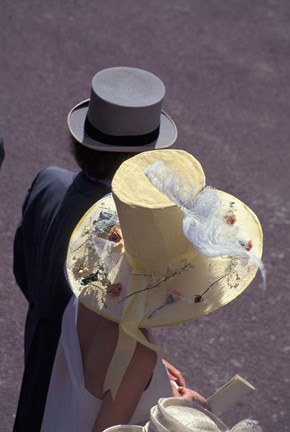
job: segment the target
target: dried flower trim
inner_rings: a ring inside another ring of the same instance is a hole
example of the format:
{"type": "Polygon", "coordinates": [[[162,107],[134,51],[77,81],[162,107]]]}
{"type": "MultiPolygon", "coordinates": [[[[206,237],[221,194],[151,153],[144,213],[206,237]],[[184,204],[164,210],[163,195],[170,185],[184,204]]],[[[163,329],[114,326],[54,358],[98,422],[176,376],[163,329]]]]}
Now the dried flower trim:
{"type": "Polygon", "coordinates": [[[176,302],[183,298],[182,296],[178,291],[174,290],[168,290],[167,293],[165,301],[162,305],[159,306],[148,315],[148,319],[150,319],[155,313],[163,308],[176,302]]]}
{"type": "Polygon", "coordinates": [[[241,260],[236,258],[230,258],[229,262],[225,270],[226,274],[226,281],[229,288],[230,289],[237,289],[240,284],[241,279],[238,271],[240,267],[241,260]]]}
{"type": "Polygon", "coordinates": [[[81,283],[82,285],[86,285],[92,282],[96,282],[97,281],[101,283],[104,287],[108,288],[112,285],[111,284],[108,278],[108,271],[104,263],[101,263],[100,260],[99,260],[96,272],[92,273],[89,275],[81,279],[81,283]]]}
{"type": "Polygon", "coordinates": [[[118,243],[122,240],[122,235],[121,237],[120,229],[115,226],[113,226],[110,230],[108,234],[108,240],[113,242],[118,243]]]}
{"type": "Polygon", "coordinates": [[[236,223],[237,219],[235,214],[235,210],[237,209],[234,208],[235,202],[231,201],[229,204],[229,208],[230,207],[226,214],[224,218],[226,223],[230,225],[234,225],[236,223]]]}
{"type": "Polygon", "coordinates": [[[111,283],[108,277],[108,270],[105,264],[98,258],[96,262],[97,267],[96,271],[81,279],[81,285],[86,287],[86,293],[90,294],[97,290],[101,293],[102,304],[106,307],[105,301],[105,297],[107,292],[111,287],[111,283]]]}
{"type": "MultiPolygon", "coordinates": [[[[218,284],[224,279],[225,279],[230,288],[238,288],[240,279],[238,272],[233,273],[238,264],[238,260],[231,259],[229,264],[224,275],[220,277],[209,285],[203,293],[194,296],[194,303],[199,303],[203,301],[205,296],[209,291],[211,289],[218,284]],[[233,279],[235,279],[236,283],[233,283],[233,279]]],[[[149,314],[148,319],[152,317],[156,312],[160,310],[164,307],[168,305],[172,304],[181,299],[187,299],[182,296],[179,292],[174,290],[167,291],[167,296],[165,302],[161,305],[157,307],[154,311],[149,314]]]]}
{"type": "Polygon", "coordinates": [[[239,262],[240,260],[236,258],[230,258],[228,263],[225,269],[225,273],[228,275],[232,274],[237,271],[237,266],[238,268],[239,262]]]}
{"type": "Polygon", "coordinates": [[[90,225],[86,225],[85,227],[84,225],[82,232],[82,236],[84,236],[90,233],[92,228],[90,225]]]}
{"type": "Polygon", "coordinates": [[[240,241],[239,243],[245,250],[250,251],[252,249],[253,245],[253,244],[252,240],[247,240],[249,241],[245,242],[240,241]]]}
{"type": "Polygon", "coordinates": [[[229,260],[227,267],[225,269],[226,282],[229,289],[237,289],[240,285],[242,278],[243,280],[243,275],[248,268],[247,266],[248,262],[248,257],[246,256],[244,257],[230,257],[229,260]]]}
{"type": "Polygon", "coordinates": [[[121,300],[119,301],[121,302],[125,300],[134,295],[136,295],[149,290],[156,288],[163,283],[179,274],[192,268],[194,268],[192,264],[190,263],[185,262],[181,264],[180,264],[174,271],[171,266],[167,267],[166,275],[162,277],[158,277],[153,273],[149,274],[143,273],[145,274],[137,273],[132,273],[131,276],[147,276],[149,280],[149,281],[146,287],[138,291],[131,293],[126,296],[121,300]]]}
{"type": "Polygon", "coordinates": [[[173,303],[176,301],[180,300],[182,297],[182,296],[178,291],[174,290],[172,290],[168,291],[168,293],[167,300],[168,304],[173,303]]]}
{"type": "Polygon", "coordinates": [[[120,296],[121,293],[123,288],[121,283],[115,283],[113,284],[112,284],[108,290],[108,294],[109,292],[113,297],[117,297],[120,296]]]}
{"type": "Polygon", "coordinates": [[[209,285],[206,289],[202,294],[195,295],[194,297],[194,301],[195,303],[199,303],[204,300],[204,297],[207,292],[214,286],[217,284],[228,275],[226,274],[225,274],[209,285]]]}
{"type": "Polygon", "coordinates": [[[100,212],[98,219],[93,221],[93,225],[95,233],[107,234],[110,232],[111,228],[115,226],[118,220],[116,212],[114,212],[110,210],[104,210],[100,212]]]}
{"type": "Polygon", "coordinates": [[[84,274],[88,274],[89,273],[89,269],[85,263],[84,262],[84,261],[79,258],[74,264],[73,268],[73,272],[76,277],[78,277],[84,274]]]}
{"type": "Polygon", "coordinates": [[[88,238],[90,245],[93,245],[96,236],[101,238],[105,238],[111,242],[115,243],[119,243],[122,239],[121,233],[120,229],[118,225],[118,220],[117,213],[109,209],[105,209],[100,212],[98,219],[97,219],[92,222],[93,228],[89,226],[84,226],[82,235],[88,235],[88,238]]]}
{"type": "Polygon", "coordinates": [[[240,273],[241,267],[240,268],[241,263],[241,259],[239,258],[235,258],[231,257],[228,264],[225,269],[225,274],[217,279],[217,280],[211,283],[202,294],[196,295],[195,294],[194,301],[196,303],[198,303],[204,300],[204,296],[208,293],[208,291],[216,285],[221,281],[225,279],[225,281],[229,289],[236,289],[239,287],[241,279],[240,273]]]}

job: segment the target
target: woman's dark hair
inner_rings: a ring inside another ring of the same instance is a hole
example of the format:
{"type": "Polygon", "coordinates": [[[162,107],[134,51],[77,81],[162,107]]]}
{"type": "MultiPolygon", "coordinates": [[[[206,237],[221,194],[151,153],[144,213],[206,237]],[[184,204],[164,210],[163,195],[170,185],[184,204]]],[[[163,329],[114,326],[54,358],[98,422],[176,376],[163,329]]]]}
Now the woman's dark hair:
{"type": "Polygon", "coordinates": [[[134,156],[134,153],[110,152],[96,150],[86,147],[71,137],[71,151],[79,167],[83,170],[90,176],[97,179],[111,179],[114,175],[116,171],[123,162],[130,157],[134,156]]]}

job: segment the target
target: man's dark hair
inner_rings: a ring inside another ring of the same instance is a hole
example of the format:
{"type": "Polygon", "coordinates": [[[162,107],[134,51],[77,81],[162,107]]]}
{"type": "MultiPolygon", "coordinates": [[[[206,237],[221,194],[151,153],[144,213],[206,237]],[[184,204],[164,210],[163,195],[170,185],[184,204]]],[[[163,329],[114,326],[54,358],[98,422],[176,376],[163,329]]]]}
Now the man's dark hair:
{"type": "Polygon", "coordinates": [[[127,159],[133,156],[136,153],[115,152],[111,152],[95,150],[84,146],[77,141],[71,136],[71,151],[79,167],[83,170],[90,176],[97,179],[111,179],[114,175],[116,171],[123,162],[127,159]]]}

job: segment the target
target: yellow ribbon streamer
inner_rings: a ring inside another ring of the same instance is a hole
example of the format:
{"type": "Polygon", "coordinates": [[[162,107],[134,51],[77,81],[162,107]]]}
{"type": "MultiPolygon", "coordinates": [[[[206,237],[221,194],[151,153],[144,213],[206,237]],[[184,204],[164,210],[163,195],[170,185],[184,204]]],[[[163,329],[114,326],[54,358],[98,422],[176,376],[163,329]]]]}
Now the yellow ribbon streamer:
{"type": "MultiPolygon", "coordinates": [[[[175,364],[177,362],[162,349],[148,340],[140,329],[139,326],[144,316],[145,308],[148,292],[144,291],[139,294],[131,297],[125,302],[122,319],[119,324],[119,335],[117,345],[105,377],[104,387],[103,391],[105,392],[110,390],[114,399],[135,351],[137,342],[138,342],[160,354],[165,358],[169,359],[175,364]]],[[[127,292],[129,294],[135,290],[135,286],[134,277],[130,277],[127,292]]],[[[147,283],[147,277],[140,275],[140,278],[144,278],[144,284],[147,283]]],[[[139,281],[139,286],[142,286],[140,279],[139,281]]],[[[183,369],[182,367],[178,366],[179,368],[183,369]]]]}

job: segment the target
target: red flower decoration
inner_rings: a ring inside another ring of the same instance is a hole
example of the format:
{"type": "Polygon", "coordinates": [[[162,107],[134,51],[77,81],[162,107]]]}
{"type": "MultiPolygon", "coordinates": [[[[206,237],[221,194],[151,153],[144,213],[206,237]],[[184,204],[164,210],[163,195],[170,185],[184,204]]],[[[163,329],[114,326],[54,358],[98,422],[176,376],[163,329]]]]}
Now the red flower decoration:
{"type": "Polygon", "coordinates": [[[234,225],[237,219],[236,219],[235,215],[231,214],[225,217],[225,219],[226,223],[230,225],[234,225]]]}
{"type": "Polygon", "coordinates": [[[108,235],[108,240],[113,242],[118,243],[122,238],[122,237],[118,228],[114,227],[112,227],[109,232],[108,235]]]}
{"type": "Polygon", "coordinates": [[[175,302],[181,299],[181,295],[178,291],[174,290],[169,290],[171,291],[168,291],[166,300],[166,304],[170,304],[175,302]]]}
{"type": "Polygon", "coordinates": [[[252,249],[253,245],[253,244],[252,240],[250,240],[246,242],[244,248],[248,251],[250,251],[252,249]]]}
{"type": "Polygon", "coordinates": [[[117,297],[121,294],[122,288],[122,284],[120,283],[114,283],[116,284],[112,284],[108,291],[112,296],[117,297]]]}

